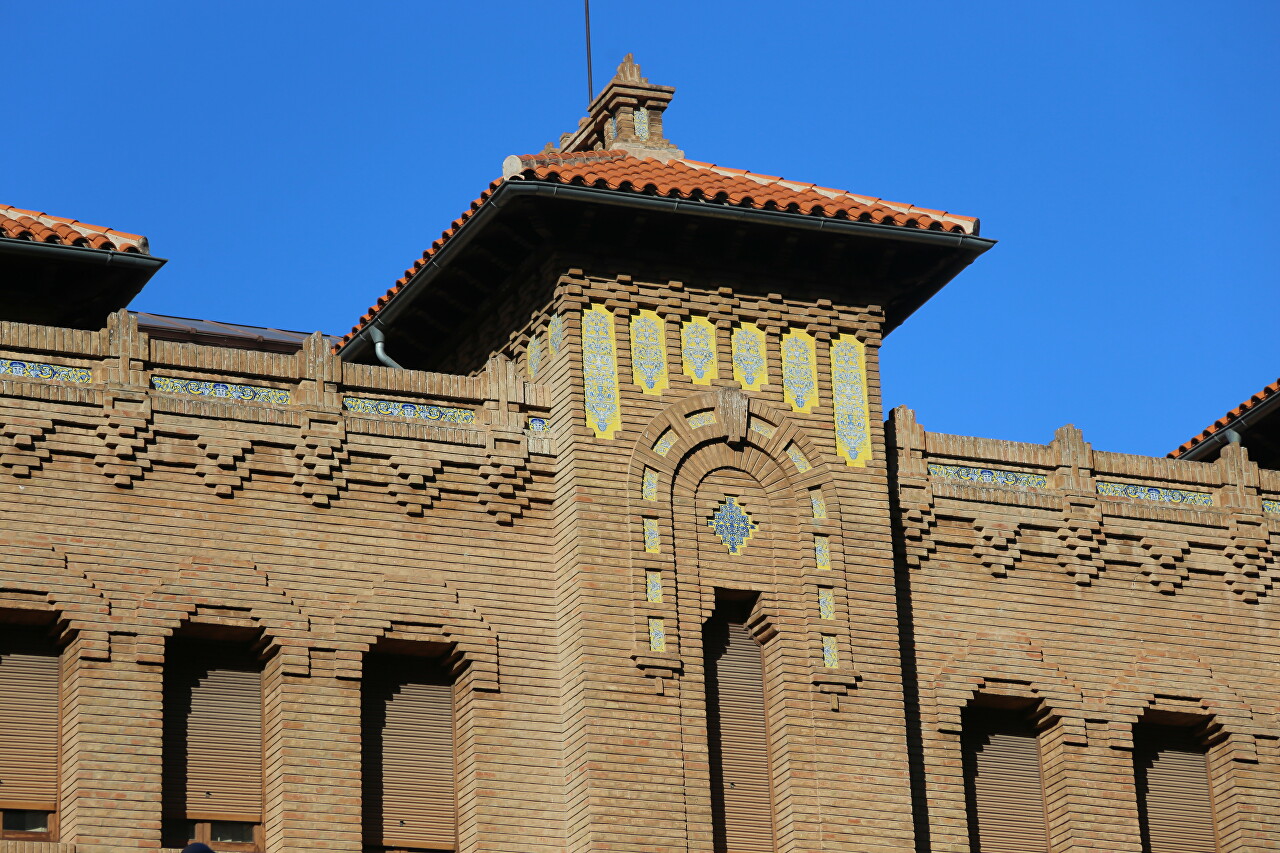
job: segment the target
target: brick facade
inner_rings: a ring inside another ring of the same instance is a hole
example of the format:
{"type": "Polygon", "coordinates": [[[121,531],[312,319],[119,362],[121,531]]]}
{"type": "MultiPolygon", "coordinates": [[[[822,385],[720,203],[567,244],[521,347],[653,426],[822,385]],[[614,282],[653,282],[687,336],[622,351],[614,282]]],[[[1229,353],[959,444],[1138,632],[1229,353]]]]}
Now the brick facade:
{"type": "MultiPolygon", "coordinates": [[[[0,618],[16,624],[42,613],[61,642],[62,720],[57,841],[0,843],[0,853],[91,853],[161,849],[163,689],[167,639],[196,629],[261,638],[263,665],[264,849],[361,852],[361,680],[367,653],[389,642],[443,650],[455,675],[458,844],[465,853],[713,852],[703,627],[723,600],[749,601],[747,628],[762,646],[776,851],[970,852],[960,738],[964,709],[990,699],[1035,707],[1053,852],[1141,853],[1132,757],[1134,724],[1152,717],[1199,720],[1208,744],[1222,851],[1280,850],[1279,632],[1280,528],[1278,471],[1261,470],[1236,446],[1211,464],[1095,452],[1071,426],[1045,446],[927,433],[904,408],[885,421],[878,387],[881,338],[984,248],[961,252],[977,221],[856,201],[823,231],[788,206],[748,205],[754,217],[620,209],[612,188],[552,198],[515,190],[546,177],[517,161],[464,249],[431,252],[420,291],[457,322],[420,306],[385,322],[425,371],[354,363],[317,333],[294,355],[153,339],[123,310],[98,331],[0,323],[0,618]],[[735,531],[714,523],[741,511],[735,531]]],[[[582,134],[619,134],[639,151],[636,99],[619,131],[605,113],[582,134]]],[[[661,142],[660,98],[648,119],[661,142]]]]}

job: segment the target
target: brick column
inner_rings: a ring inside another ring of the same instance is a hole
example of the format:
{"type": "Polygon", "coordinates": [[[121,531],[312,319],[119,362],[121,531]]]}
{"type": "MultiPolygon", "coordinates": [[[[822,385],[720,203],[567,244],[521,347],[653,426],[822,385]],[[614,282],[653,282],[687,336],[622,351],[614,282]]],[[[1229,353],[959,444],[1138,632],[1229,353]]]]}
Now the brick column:
{"type": "Polygon", "coordinates": [[[161,842],[162,667],[137,662],[132,636],[112,635],[109,655],[79,637],[63,652],[62,743],[59,841],[75,844],[80,851],[158,848],[161,842]]]}
{"type": "Polygon", "coordinates": [[[267,784],[264,801],[264,828],[267,853],[297,849],[361,852],[360,682],[335,677],[332,652],[312,651],[310,675],[299,675],[288,649],[269,660],[264,671],[264,767],[267,784]]]}

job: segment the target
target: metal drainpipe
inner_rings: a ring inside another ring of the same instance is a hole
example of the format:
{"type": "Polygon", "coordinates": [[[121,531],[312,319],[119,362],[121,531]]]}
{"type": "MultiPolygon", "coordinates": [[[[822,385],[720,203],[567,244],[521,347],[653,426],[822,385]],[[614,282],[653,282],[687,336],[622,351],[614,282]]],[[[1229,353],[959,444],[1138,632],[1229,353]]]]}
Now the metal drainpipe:
{"type": "Polygon", "coordinates": [[[399,369],[405,369],[386,353],[385,340],[384,334],[377,324],[370,325],[369,334],[370,338],[373,342],[375,355],[379,362],[388,367],[399,369]]]}

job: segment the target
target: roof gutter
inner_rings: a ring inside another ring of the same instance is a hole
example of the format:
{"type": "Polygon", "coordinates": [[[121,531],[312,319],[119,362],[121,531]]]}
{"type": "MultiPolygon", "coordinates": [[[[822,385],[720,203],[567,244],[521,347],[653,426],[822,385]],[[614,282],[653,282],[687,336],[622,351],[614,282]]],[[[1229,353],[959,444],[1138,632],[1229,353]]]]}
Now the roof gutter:
{"type": "MultiPolygon", "coordinates": [[[[660,212],[713,218],[718,220],[761,224],[789,229],[865,237],[961,250],[970,255],[969,262],[995,245],[996,240],[952,232],[909,229],[904,227],[821,217],[804,214],[743,208],[699,200],[674,199],[599,188],[545,183],[514,176],[503,181],[493,193],[425,265],[406,284],[403,290],[376,315],[384,325],[392,321],[402,305],[408,305],[407,292],[423,288],[479,231],[479,223],[494,217],[508,200],[523,197],[561,198],[626,208],[649,213],[660,212]]],[[[358,355],[367,346],[370,323],[361,328],[337,353],[341,359],[347,354],[358,355]]]]}
{"type": "Polygon", "coordinates": [[[1280,392],[1273,394],[1226,424],[1185,452],[1173,458],[1180,460],[1197,461],[1211,454],[1213,450],[1220,449],[1227,444],[1240,442],[1242,433],[1255,421],[1260,419],[1273,409],[1280,408],[1280,392]]]}
{"type": "Polygon", "coordinates": [[[145,254],[30,241],[11,238],[0,238],[0,255],[17,255],[45,261],[61,261],[80,264],[112,266],[145,275],[143,283],[147,280],[166,263],[167,259],[160,258],[145,254]]]}

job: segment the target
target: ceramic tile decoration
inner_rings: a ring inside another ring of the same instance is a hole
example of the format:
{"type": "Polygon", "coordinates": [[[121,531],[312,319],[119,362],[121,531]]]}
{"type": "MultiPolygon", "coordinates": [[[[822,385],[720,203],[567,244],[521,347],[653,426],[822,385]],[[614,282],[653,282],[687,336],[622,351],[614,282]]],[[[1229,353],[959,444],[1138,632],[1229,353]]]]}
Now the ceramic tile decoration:
{"type": "Polygon", "coordinates": [[[661,456],[666,457],[674,445],[677,437],[673,430],[668,429],[660,436],[653,446],[653,450],[661,456]]]}
{"type": "Polygon", "coordinates": [[[688,376],[695,385],[711,385],[714,380],[718,379],[718,363],[716,341],[716,328],[707,318],[695,316],[684,322],[681,329],[682,368],[684,375],[688,376]]]}
{"type": "Polygon", "coordinates": [[[151,382],[154,389],[168,393],[178,393],[241,401],[261,402],[282,405],[291,403],[291,394],[289,390],[231,383],[200,380],[191,380],[153,376],[151,382]]]}
{"type": "Polygon", "coordinates": [[[1096,485],[1097,493],[1103,495],[1199,506],[1214,506],[1212,494],[1172,488],[1156,487],[1098,481],[1096,485]]]}
{"type": "Polygon", "coordinates": [[[44,380],[68,382],[78,384],[86,384],[92,381],[92,372],[86,369],[28,361],[0,359],[0,375],[6,375],[44,380]]]}
{"type": "Polygon", "coordinates": [[[928,463],[929,476],[973,482],[990,483],[1023,487],[1047,488],[1047,476],[1011,471],[934,463],[928,463]]]}
{"type": "Polygon", "coordinates": [[[648,140],[650,135],[649,122],[649,113],[647,109],[643,107],[638,107],[633,110],[633,124],[636,137],[641,140],[648,140]]]}
{"type": "Polygon", "coordinates": [[[789,444],[786,449],[786,453],[795,466],[798,472],[803,473],[809,471],[812,467],[810,463],[797,446],[793,444],[789,444]]]}
{"type": "Polygon", "coordinates": [[[865,345],[853,334],[842,334],[832,341],[830,352],[835,434],[838,453],[852,466],[864,467],[871,457],[870,419],[865,364],[865,345]]]}
{"type": "Polygon", "coordinates": [[[657,618],[648,618],[649,647],[651,651],[662,652],[666,652],[666,638],[664,620],[657,618]]]}
{"type": "Polygon", "coordinates": [[[548,341],[550,353],[553,357],[558,354],[563,347],[564,331],[564,319],[562,315],[555,315],[550,320],[548,326],[548,341]]]}
{"type": "Polygon", "coordinates": [[[649,518],[645,518],[642,522],[642,526],[645,551],[649,553],[660,554],[660,535],[657,519],[649,518]]]}
{"type": "Polygon", "coordinates": [[[668,386],[668,372],[666,360],[666,325],[656,312],[649,310],[639,310],[630,320],[631,355],[634,382],[647,394],[661,394],[668,386]]]}
{"type": "Polygon", "coordinates": [[[822,635],[822,642],[823,663],[825,668],[832,669],[838,668],[839,664],[838,653],[838,645],[836,637],[832,635],[822,635]]]}
{"type": "Polygon", "coordinates": [[[782,337],[781,346],[784,396],[794,412],[809,413],[818,402],[818,396],[815,339],[809,334],[801,330],[791,330],[782,337]]]}
{"type": "Polygon", "coordinates": [[[542,363],[542,349],[540,335],[534,334],[529,341],[526,354],[526,364],[529,376],[532,380],[536,380],[542,363]]]}
{"type": "Polygon", "coordinates": [[[620,407],[618,386],[616,346],[614,336],[614,317],[604,306],[592,305],[582,311],[583,363],[583,376],[587,425],[593,430],[597,438],[612,439],[621,427],[620,407]]]}
{"type": "Polygon", "coordinates": [[[1280,500],[1265,499],[1262,501],[1263,511],[1267,513],[1280,513],[1280,500]]]}
{"type": "Polygon", "coordinates": [[[815,519],[824,519],[828,518],[825,500],[819,490],[813,489],[810,493],[812,516],[815,519]]]}
{"type": "Polygon", "coordinates": [[[642,499],[648,501],[657,501],[658,479],[658,473],[655,469],[645,468],[642,480],[642,499]]]}
{"type": "Polygon", "coordinates": [[[759,434],[766,438],[772,438],[777,429],[772,425],[758,418],[751,417],[749,426],[750,430],[759,434]]]}
{"type": "Polygon", "coordinates": [[[542,433],[549,432],[551,428],[549,420],[541,417],[530,417],[528,421],[528,428],[531,432],[538,433],[542,433]]]}
{"type": "Polygon", "coordinates": [[[657,571],[646,571],[646,601],[650,603],[663,603],[663,588],[661,572],[657,571]]]}
{"type": "Polygon", "coordinates": [[[745,322],[733,331],[731,340],[734,378],[744,390],[757,391],[768,382],[766,340],[764,332],[755,323],[745,322]]]}
{"type": "Polygon", "coordinates": [[[819,588],[818,592],[819,612],[820,618],[826,620],[833,620],[835,617],[835,605],[834,590],[831,588],[819,588]]]}
{"type": "Polygon", "coordinates": [[[706,410],[691,414],[686,419],[690,426],[694,428],[699,428],[712,425],[716,423],[716,419],[714,410],[706,410]]]}
{"type": "Polygon", "coordinates": [[[814,535],[814,543],[816,567],[819,570],[830,570],[832,567],[830,545],[829,537],[824,535],[814,535]]]}
{"type": "Polygon", "coordinates": [[[466,409],[379,399],[344,398],[343,405],[349,411],[365,414],[413,418],[417,419],[462,424],[472,424],[475,420],[475,411],[466,409]]]}
{"type": "Polygon", "coordinates": [[[752,537],[758,526],[738,503],[736,497],[729,496],[725,499],[708,522],[708,526],[713,530],[732,555],[738,555],[752,537]]]}

